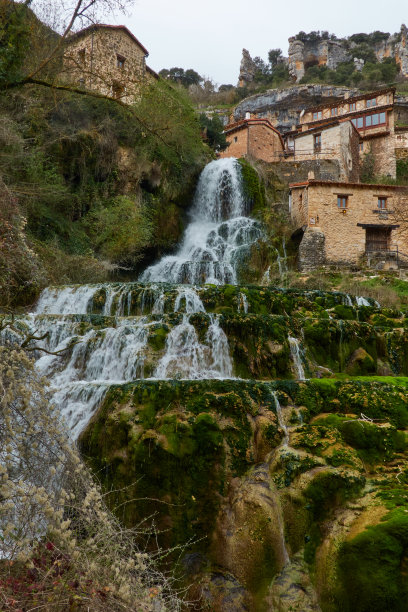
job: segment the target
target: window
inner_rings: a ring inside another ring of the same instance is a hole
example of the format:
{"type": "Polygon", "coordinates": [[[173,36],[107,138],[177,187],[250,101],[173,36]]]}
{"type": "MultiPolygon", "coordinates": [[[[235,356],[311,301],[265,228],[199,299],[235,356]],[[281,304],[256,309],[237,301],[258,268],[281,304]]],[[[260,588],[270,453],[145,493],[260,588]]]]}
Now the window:
{"type": "Polygon", "coordinates": [[[359,143],[359,152],[362,153],[363,153],[364,149],[364,143],[359,143]]]}
{"type": "Polygon", "coordinates": [[[321,134],[315,134],[314,137],[314,152],[320,152],[321,150],[321,134]]]}
{"type": "Polygon", "coordinates": [[[335,108],[331,108],[331,116],[334,117],[338,115],[338,107],[333,107],[335,108]]]}
{"type": "Polygon", "coordinates": [[[235,144],[238,140],[238,138],[236,135],[234,138],[234,139],[235,144]]]}
{"type": "Polygon", "coordinates": [[[349,104],[349,111],[355,111],[356,109],[356,103],[354,102],[350,103],[349,104]]]}
{"type": "Polygon", "coordinates": [[[84,48],[78,51],[78,59],[80,64],[85,64],[86,52],[84,48]]]}
{"type": "Polygon", "coordinates": [[[322,111],[316,111],[318,112],[313,112],[313,118],[314,122],[316,120],[321,120],[322,118],[322,111]]]}
{"type": "Polygon", "coordinates": [[[381,125],[386,125],[386,115],[385,111],[380,113],[376,113],[367,115],[353,119],[352,120],[353,125],[358,129],[362,129],[374,127],[381,125]]]}
{"type": "Polygon", "coordinates": [[[117,57],[117,67],[121,69],[123,69],[125,64],[126,58],[118,54],[117,57]]]}
{"type": "Polygon", "coordinates": [[[383,210],[387,208],[387,198],[385,197],[378,197],[378,209],[383,210]]]}
{"type": "Polygon", "coordinates": [[[337,198],[337,205],[339,209],[346,209],[348,206],[348,196],[346,195],[338,195],[337,198]]]}
{"type": "Polygon", "coordinates": [[[376,106],[377,103],[376,98],[366,99],[366,107],[369,108],[375,106],[376,106]]]}

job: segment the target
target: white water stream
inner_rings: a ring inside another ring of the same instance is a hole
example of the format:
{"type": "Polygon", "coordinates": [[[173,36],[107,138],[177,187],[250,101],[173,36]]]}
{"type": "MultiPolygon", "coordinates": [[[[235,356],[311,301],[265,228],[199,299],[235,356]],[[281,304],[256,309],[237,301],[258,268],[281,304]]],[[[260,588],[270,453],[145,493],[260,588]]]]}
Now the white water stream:
{"type": "Polygon", "coordinates": [[[291,356],[293,363],[297,380],[305,380],[305,374],[301,356],[300,344],[299,340],[293,337],[289,336],[288,339],[290,348],[291,356]]]}
{"type": "Polygon", "coordinates": [[[179,250],[176,254],[162,258],[158,263],[146,269],[140,280],[144,282],[160,282],[198,284],[206,283],[219,284],[236,284],[238,267],[242,263],[252,244],[261,237],[261,229],[258,223],[247,216],[248,211],[242,188],[242,181],[238,162],[231,157],[210,162],[201,174],[190,215],[191,221],[186,230],[184,238],[179,250]]]}
{"type": "MultiPolygon", "coordinates": [[[[39,372],[49,380],[54,398],[74,438],[78,436],[102,401],[109,386],[149,377],[153,379],[224,379],[233,377],[233,365],[226,336],[220,325],[219,315],[205,313],[205,308],[195,288],[179,283],[199,284],[207,282],[217,284],[237,282],[238,270],[251,246],[262,235],[259,224],[247,216],[247,205],[243,195],[240,165],[231,158],[210,162],[202,172],[190,214],[191,219],[178,253],[164,258],[146,270],[140,279],[146,286],[140,289],[135,303],[135,284],[115,283],[47,288],[42,292],[34,313],[27,316],[24,322],[36,337],[47,336],[34,344],[49,352],[38,351],[36,364],[39,372]],[[148,338],[160,327],[168,330],[164,349],[151,349],[148,338]],[[191,319],[201,313],[203,327],[200,333],[191,319]],[[163,282],[175,284],[174,290],[163,287],[163,282]]],[[[247,296],[240,294],[239,309],[246,313],[248,309],[247,296]]]]}

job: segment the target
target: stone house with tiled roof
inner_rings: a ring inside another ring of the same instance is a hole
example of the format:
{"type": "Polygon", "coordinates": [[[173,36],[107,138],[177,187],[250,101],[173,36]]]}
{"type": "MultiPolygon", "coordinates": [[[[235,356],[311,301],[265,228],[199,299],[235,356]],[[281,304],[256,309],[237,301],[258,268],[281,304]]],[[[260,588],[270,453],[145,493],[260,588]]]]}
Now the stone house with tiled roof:
{"type": "Polygon", "coordinates": [[[408,226],[407,222],[408,198],[408,188],[392,185],[379,185],[354,182],[344,182],[310,180],[290,185],[290,213],[295,230],[294,237],[300,238],[299,255],[299,266],[301,270],[313,269],[326,264],[339,264],[355,265],[364,259],[369,262],[379,258],[384,266],[398,266],[401,261],[408,262],[408,226]]]}
{"type": "Polygon", "coordinates": [[[220,153],[220,157],[247,157],[268,162],[276,161],[282,158],[284,154],[284,144],[282,136],[276,128],[274,128],[268,119],[247,117],[246,119],[227,125],[224,130],[229,145],[227,149],[220,153]]]}
{"type": "Polygon", "coordinates": [[[102,94],[120,99],[128,104],[134,102],[140,94],[141,84],[157,77],[156,73],[146,65],[148,51],[126,26],[120,25],[94,24],[74,34],[67,39],[64,57],[64,78],[71,83],[102,94]]]}

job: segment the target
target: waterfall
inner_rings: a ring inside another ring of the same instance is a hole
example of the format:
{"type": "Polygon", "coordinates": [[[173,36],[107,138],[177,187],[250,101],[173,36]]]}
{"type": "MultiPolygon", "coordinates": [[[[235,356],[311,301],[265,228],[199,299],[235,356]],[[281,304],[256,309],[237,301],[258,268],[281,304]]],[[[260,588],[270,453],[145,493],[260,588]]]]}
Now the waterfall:
{"type": "MultiPolygon", "coordinates": [[[[287,427],[285,422],[283,418],[281,406],[277,395],[276,391],[272,393],[275,403],[276,412],[279,426],[280,426],[284,433],[284,436],[281,443],[280,448],[286,448],[289,444],[289,435],[287,427]]],[[[286,545],[284,527],[284,521],[282,507],[279,502],[279,511],[277,514],[278,525],[281,538],[281,547],[283,552],[284,558],[284,566],[286,566],[290,563],[290,559],[288,551],[286,545]]]]}
{"type": "Polygon", "coordinates": [[[276,410],[278,421],[278,423],[280,427],[283,431],[284,432],[284,436],[282,441],[281,446],[288,446],[289,442],[289,435],[287,427],[285,422],[283,418],[281,406],[276,392],[273,392],[273,395],[275,403],[276,410]]]}
{"type": "Polygon", "coordinates": [[[297,380],[304,380],[306,379],[301,357],[300,346],[299,340],[293,337],[289,336],[288,339],[290,347],[291,356],[295,369],[296,376],[297,380]]]}
{"type": "Polygon", "coordinates": [[[242,181],[239,162],[232,158],[226,158],[210,162],[201,174],[190,214],[190,222],[186,229],[182,244],[176,254],[162,258],[159,262],[145,270],[141,277],[142,282],[161,282],[195,284],[211,283],[216,284],[237,284],[237,274],[240,265],[248,254],[251,245],[261,237],[261,229],[259,223],[246,216],[248,212],[242,188],[242,181]]]}
{"type": "MultiPolygon", "coordinates": [[[[226,335],[221,326],[221,315],[207,313],[196,286],[205,283],[221,284],[226,283],[236,284],[239,271],[252,245],[261,235],[260,224],[247,216],[249,211],[242,187],[241,167],[236,160],[230,158],[210,162],[201,174],[190,213],[190,221],[179,249],[175,255],[165,257],[142,273],[142,283],[104,283],[74,286],[50,287],[42,292],[34,312],[23,319],[22,325],[37,337],[45,337],[36,343],[36,366],[39,372],[49,380],[51,392],[74,438],[78,436],[103,400],[110,386],[145,378],[158,379],[224,379],[233,377],[233,364],[226,335]]],[[[248,300],[243,292],[237,298],[237,310],[248,313],[248,300]]]]}

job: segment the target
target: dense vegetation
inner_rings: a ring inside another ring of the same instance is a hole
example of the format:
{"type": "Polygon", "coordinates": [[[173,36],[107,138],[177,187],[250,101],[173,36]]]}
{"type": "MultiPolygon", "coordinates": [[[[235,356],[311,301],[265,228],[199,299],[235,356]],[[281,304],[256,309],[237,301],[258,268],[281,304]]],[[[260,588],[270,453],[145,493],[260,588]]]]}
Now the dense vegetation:
{"type": "MultiPolygon", "coordinates": [[[[0,33],[0,144],[2,152],[0,160],[0,190],[2,198],[0,240],[0,284],[1,306],[30,303],[47,282],[84,282],[104,279],[114,270],[136,274],[140,261],[149,261],[178,243],[182,231],[184,210],[189,201],[197,174],[212,155],[211,148],[202,142],[200,122],[185,91],[162,80],[144,86],[140,100],[131,108],[110,100],[21,82],[27,70],[25,62],[32,41],[36,41],[40,25],[24,5],[12,5],[15,9],[9,17],[10,2],[1,2],[0,8],[5,18],[0,33]]],[[[210,132],[209,139],[211,143],[220,135],[210,132]]],[[[46,41],[50,30],[44,29],[46,41]]]]}

